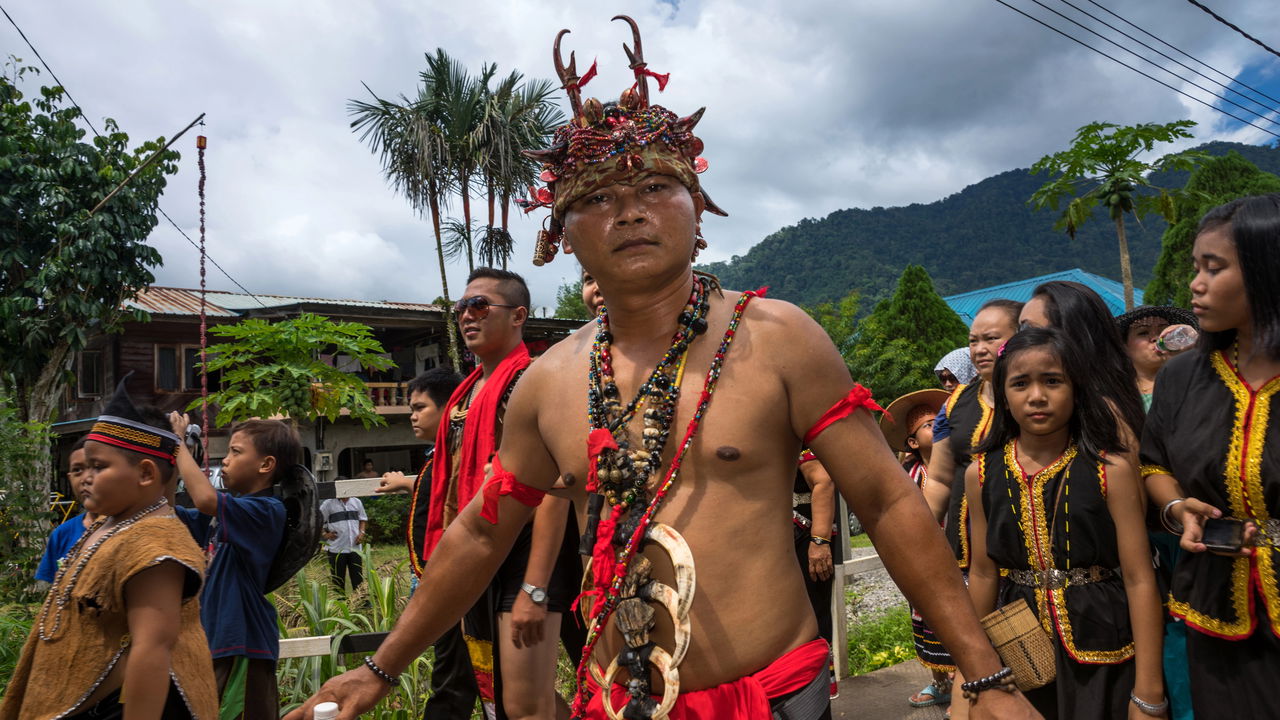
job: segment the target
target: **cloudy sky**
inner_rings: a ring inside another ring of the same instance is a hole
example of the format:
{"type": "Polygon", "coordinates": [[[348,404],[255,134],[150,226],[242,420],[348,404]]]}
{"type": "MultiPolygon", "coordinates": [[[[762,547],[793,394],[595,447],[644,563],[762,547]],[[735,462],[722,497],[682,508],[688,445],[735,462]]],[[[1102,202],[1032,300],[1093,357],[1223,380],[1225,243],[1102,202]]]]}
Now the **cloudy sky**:
{"type": "MultiPolygon", "coordinates": [[[[1030,21],[994,0],[857,0],[842,3],[787,0],[670,0],[663,2],[576,0],[363,2],[256,0],[197,2],[190,0],[0,0],[91,118],[113,117],[134,139],[172,135],[201,112],[206,113],[210,255],[251,292],[427,302],[441,293],[429,225],[386,186],[377,160],[349,129],[347,100],[364,96],[363,83],[385,97],[413,93],[424,54],[440,46],[474,70],[486,61],[536,77],[553,77],[550,46],[559,28],[571,28],[564,50],[576,50],[580,71],[598,57],[600,74],[585,93],[611,99],[631,82],[620,46],[630,33],[610,16],[627,12],[640,22],[650,68],[673,76],[659,102],[683,115],[705,104],[709,110],[699,128],[711,166],[702,181],[732,217],[705,223],[712,261],[740,254],[779,227],[839,209],[932,202],[999,171],[1024,166],[1067,145],[1075,128],[1095,119],[1128,124],[1194,118],[1197,137],[1259,143],[1276,139],[1173,92],[1030,21]]],[[[1221,81],[1220,77],[1103,12],[1104,7],[1232,77],[1280,99],[1280,60],[1182,0],[1070,0],[1221,81]]],[[[577,272],[571,259],[536,269],[527,262],[539,221],[521,216],[512,227],[521,244],[514,267],[530,280],[536,305],[554,305],[555,288],[577,272]]],[[[195,133],[178,141],[184,157],[161,205],[194,238],[197,219],[195,133]]],[[[1209,0],[1214,9],[1273,47],[1280,47],[1280,4],[1272,0],[1209,0]]],[[[165,222],[150,237],[166,261],[157,283],[189,288],[198,284],[196,251],[165,222]]],[[[1247,115],[1091,36],[1030,0],[1007,0],[1171,84],[1280,133],[1280,126],[1247,115]]],[[[35,58],[9,23],[0,21],[0,48],[35,65],[35,58]]],[[[1155,58],[1058,0],[1038,1],[1155,58]]],[[[211,288],[235,290],[229,279],[211,268],[211,288]]],[[[459,288],[466,268],[454,266],[449,279],[459,288]]]]}

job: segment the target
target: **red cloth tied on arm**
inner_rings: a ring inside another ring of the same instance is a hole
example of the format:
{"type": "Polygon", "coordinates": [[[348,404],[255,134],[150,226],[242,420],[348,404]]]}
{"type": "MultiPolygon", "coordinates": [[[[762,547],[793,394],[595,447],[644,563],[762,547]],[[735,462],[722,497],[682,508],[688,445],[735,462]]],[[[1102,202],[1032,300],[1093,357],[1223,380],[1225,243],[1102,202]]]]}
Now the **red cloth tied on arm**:
{"type": "MultiPolygon", "coordinates": [[[[457,476],[457,499],[459,508],[464,507],[484,485],[485,466],[497,450],[496,433],[501,402],[508,388],[531,361],[527,347],[522,342],[501,361],[471,402],[464,427],[457,476]]],[[[477,383],[484,376],[482,367],[477,367],[455,391],[444,407],[436,437],[427,525],[423,545],[422,562],[428,559],[444,532],[444,507],[453,471],[453,457],[449,450],[449,419],[451,411],[463,403],[477,383]]]]}
{"type": "Polygon", "coordinates": [[[539,505],[546,493],[542,490],[521,483],[513,473],[503,470],[499,457],[495,456],[492,465],[494,474],[484,489],[481,516],[493,525],[498,523],[498,505],[500,496],[508,495],[525,505],[532,508],[539,505]]]}
{"type": "Polygon", "coordinates": [[[835,403],[806,433],[801,443],[806,447],[819,435],[832,424],[847,417],[860,408],[884,412],[884,409],[873,400],[871,391],[860,384],[855,384],[848,394],[835,403]]]}

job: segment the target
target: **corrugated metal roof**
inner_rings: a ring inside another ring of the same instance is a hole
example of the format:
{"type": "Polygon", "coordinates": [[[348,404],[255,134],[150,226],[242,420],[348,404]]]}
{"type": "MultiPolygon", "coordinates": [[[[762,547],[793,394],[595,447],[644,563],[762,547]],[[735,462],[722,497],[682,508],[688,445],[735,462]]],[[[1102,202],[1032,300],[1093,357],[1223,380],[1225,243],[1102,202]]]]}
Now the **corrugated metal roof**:
{"type": "MultiPolygon", "coordinates": [[[[429,304],[385,301],[338,299],[260,294],[253,296],[247,294],[222,291],[207,291],[207,314],[211,317],[240,317],[248,311],[264,307],[283,307],[306,304],[422,312],[443,311],[441,307],[429,304]]],[[[179,315],[186,316],[199,315],[200,295],[199,290],[152,286],[142,291],[132,300],[125,302],[126,307],[136,307],[158,315],[179,315]]]]}
{"type": "MultiPolygon", "coordinates": [[[[949,296],[943,298],[966,324],[970,324],[983,304],[990,300],[1000,298],[1024,302],[1031,299],[1034,289],[1042,283],[1057,280],[1073,281],[1081,283],[1096,291],[1106,303],[1113,316],[1125,313],[1123,285],[1116,281],[1076,268],[1069,270],[949,296]]],[[[1134,288],[1135,305],[1143,304],[1143,290],[1134,288]]]]}

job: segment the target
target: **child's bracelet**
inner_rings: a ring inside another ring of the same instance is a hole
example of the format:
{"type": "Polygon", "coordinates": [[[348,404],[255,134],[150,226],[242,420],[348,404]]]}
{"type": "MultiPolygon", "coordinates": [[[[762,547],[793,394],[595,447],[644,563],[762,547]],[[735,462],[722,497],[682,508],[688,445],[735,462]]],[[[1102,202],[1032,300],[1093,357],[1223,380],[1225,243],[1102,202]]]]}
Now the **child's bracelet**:
{"type": "Polygon", "coordinates": [[[1162,509],[1159,516],[1162,524],[1168,532],[1177,535],[1181,535],[1184,529],[1183,525],[1173,520],[1170,511],[1175,504],[1185,502],[1186,498],[1180,497],[1172,500],[1165,504],[1162,509]]]}
{"type": "Polygon", "coordinates": [[[400,683],[400,677],[391,675],[376,664],[371,655],[367,656],[363,660],[364,664],[378,677],[390,685],[394,688],[399,687],[400,683]]]}

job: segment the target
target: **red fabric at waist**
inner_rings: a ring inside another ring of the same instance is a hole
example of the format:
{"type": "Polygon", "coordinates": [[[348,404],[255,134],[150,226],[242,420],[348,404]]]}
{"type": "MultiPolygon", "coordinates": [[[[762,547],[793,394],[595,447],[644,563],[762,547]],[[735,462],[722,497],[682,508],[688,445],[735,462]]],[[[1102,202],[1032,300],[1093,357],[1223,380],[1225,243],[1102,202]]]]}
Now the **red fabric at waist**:
{"type": "MultiPolygon", "coordinates": [[[[669,716],[671,720],[772,720],[770,700],[800,690],[813,680],[828,663],[829,647],[824,639],[818,638],[788,652],[757,672],[734,681],[698,691],[685,692],[679,695],[669,716]]],[[[603,705],[603,697],[595,683],[587,679],[593,696],[587,708],[587,719],[592,720],[608,720],[603,705]]],[[[628,698],[621,685],[616,685],[611,697],[615,710],[620,710],[628,698]]]]}

